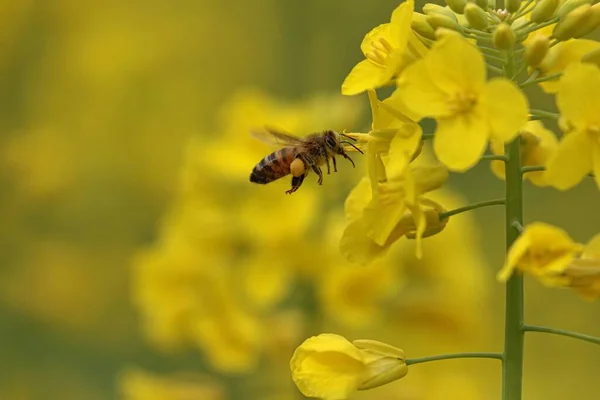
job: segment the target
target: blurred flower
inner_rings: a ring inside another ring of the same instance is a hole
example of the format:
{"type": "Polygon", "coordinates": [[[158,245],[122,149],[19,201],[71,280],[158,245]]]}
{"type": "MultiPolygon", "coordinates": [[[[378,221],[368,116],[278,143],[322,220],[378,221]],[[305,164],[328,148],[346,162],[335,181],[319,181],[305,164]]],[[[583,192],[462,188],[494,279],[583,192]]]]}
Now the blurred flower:
{"type": "Polygon", "coordinates": [[[600,107],[600,98],[596,95],[600,90],[600,68],[590,64],[574,64],[565,70],[556,99],[557,105],[565,122],[572,128],[565,135],[553,156],[549,159],[544,177],[549,184],[561,190],[567,190],[579,183],[589,171],[594,171],[597,184],[600,188],[600,115],[597,111],[600,107]]]}
{"type": "Polygon", "coordinates": [[[502,281],[507,281],[516,269],[529,273],[548,285],[556,286],[559,281],[564,281],[560,277],[574,257],[583,250],[583,246],[574,242],[564,230],[541,222],[535,222],[526,226],[523,232],[509,249],[506,261],[497,278],[502,281]]]}
{"type": "MultiPolygon", "coordinates": [[[[545,128],[541,121],[528,121],[520,131],[521,141],[521,164],[524,166],[545,166],[547,161],[559,145],[554,133],[545,128]]],[[[534,171],[523,175],[523,179],[528,179],[534,184],[538,186],[547,186],[543,171],[534,171]]],[[[505,163],[502,161],[491,161],[491,168],[493,173],[501,179],[505,179],[505,163]]],[[[504,155],[504,142],[497,140],[490,140],[490,146],[493,154],[504,155]]]]}
{"type": "Polygon", "coordinates": [[[434,149],[439,160],[454,171],[464,171],[476,164],[485,150],[489,139],[495,139],[507,142],[516,136],[518,129],[526,123],[528,116],[528,101],[515,84],[504,78],[495,78],[486,83],[486,69],[484,59],[479,50],[459,35],[445,35],[434,44],[431,51],[422,59],[409,66],[400,77],[395,95],[410,109],[421,118],[428,116],[436,118],[438,124],[435,132],[434,149]]]}
{"type": "Polygon", "coordinates": [[[580,257],[574,258],[564,271],[564,275],[568,281],[568,286],[572,288],[583,297],[588,300],[597,300],[600,296],[600,234],[595,236],[586,244],[580,257]]]}
{"type": "Polygon", "coordinates": [[[124,400],[225,400],[226,397],[224,389],[217,383],[211,380],[207,377],[194,374],[185,374],[181,373],[168,375],[160,375],[148,373],[139,369],[130,369],[125,371],[121,374],[119,383],[120,387],[120,391],[124,400]]]}
{"type": "Polygon", "coordinates": [[[297,348],[290,362],[292,377],[299,389],[305,396],[314,397],[330,400],[344,399],[357,390],[365,390],[380,386],[404,377],[408,372],[403,351],[386,344],[370,340],[357,340],[352,343],[343,337],[335,334],[322,334],[308,339],[297,348]]]}
{"type": "Polygon", "coordinates": [[[358,63],[351,71],[342,84],[342,95],[352,95],[360,93],[368,89],[375,89],[386,84],[411,62],[420,57],[426,52],[426,48],[413,32],[411,28],[411,22],[414,9],[414,0],[406,0],[393,11],[390,23],[380,25],[369,32],[364,38],[361,44],[361,49],[366,59],[358,63]]]}

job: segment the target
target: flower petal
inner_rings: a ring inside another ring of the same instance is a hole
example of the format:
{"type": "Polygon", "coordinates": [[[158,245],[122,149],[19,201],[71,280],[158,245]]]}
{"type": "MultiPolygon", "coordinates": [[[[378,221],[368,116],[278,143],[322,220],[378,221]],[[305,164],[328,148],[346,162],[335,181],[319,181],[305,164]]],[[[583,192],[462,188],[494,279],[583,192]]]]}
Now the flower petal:
{"type": "Polygon", "coordinates": [[[590,64],[574,64],[567,68],[561,80],[560,87],[556,99],[557,105],[562,115],[573,125],[577,128],[584,129],[591,125],[600,125],[600,98],[597,93],[600,93],[600,69],[594,65],[590,64]]]}
{"type": "Polygon", "coordinates": [[[491,127],[493,137],[507,142],[517,137],[518,131],[528,120],[529,105],[526,97],[514,83],[504,78],[496,78],[489,81],[485,87],[480,101],[485,104],[488,120],[491,127]]]}
{"type": "Polygon", "coordinates": [[[391,37],[391,28],[389,23],[385,23],[378,26],[374,28],[366,34],[361,43],[360,47],[362,52],[366,57],[368,53],[373,50],[373,42],[375,42],[382,38],[389,42],[392,38],[391,37]]]}
{"type": "Polygon", "coordinates": [[[362,215],[363,211],[367,206],[371,200],[372,194],[370,180],[367,178],[363,178],[353,189],[348,196],[345,202],[345,208],[346,220],[349,222],[359,219],[362,215]]]}
{"type": "Polygon", "coordinates": [[[510,278],[516,267],[520,259],[524,256],[531,244],[529,236],[521,235],[512,245],[509,250],[506,261],[504,265],[497,275],[497,279],[502,282],[506,281],[510,278]]]}
{"type": "Polygon", "coordinates": [[[344,399],[357,389],[361,382],[367,366],[362,361],[361,351],[343,337],[335,334],[321,334],[321,335],[309,338],[297,348],[290,362],[292,377],[298,388],[305,396],[333,400],[344,399]]]}
{"type": "Polygon", "coordinates": [[[433,146],[435,153],[439,160],[443,163],[451,170],[461,172],[465,171],[477,164],[486,147],[489,135],[489,128],[482,114],[478,112],[471,113],[438,120],[438,126],[435,134],[433,146]]]}
{"type": "MultiPolygon", "coordinates": [[[[594,40],[580,39],[572,39],[557,44],[550,49],[539,67],[543,73],[542,76],[546,76],[562,72],[570,65],[580,62],[584,55],[600,47],[600,43],[594,40]]],[[[545,92],[550,93],[556,93],[560,87],[562,79],[540,83],[540,85],[545,92]]]]}
{"type": "Polygon", "coordinates": [[[350,72],[342,84],[342,95],[354,95],[365,91],[366,90],[381,87],[389,79],[384,68],[366,59],[357,64],[350,72]]]}
{"type": "Polygon", "coordinates": [[[360,218],[349,223],[343,232],[340,244],[340,250],[342,254],[350,263],[357,264],[366,265],[375,259],[385,254],[390,246],[380,246],[368,237],[366,233],[368,228],[366,219],[360,218]]]}
{"type": "Polygon", "coordinates": [[[548,162],[544,177],[547,183],[560,190],[566,190],[578,184],[581,180],[592,168],[592,157],[591,153],[592,143],[586,131],[573,131],[564,137],[555,153],[548,162]]]}
{"type": "Polygon", "coordinates": [[[425,60],[418,60],[405,69],[398,79],[397,84],[398,89],[393,93],[392,98],[397,97],[399,105],[395,105],[394,100],[389,101],[394,107],[401,110],[405,108],[409,110],[406,114],[412,119],[417,121],[427,116],[436,117],[441,117],[448,116],[452,114],[448,106],[447,97],[434,83],[424,67],[425,60]]]}
{"type": "Polygon", "coordinates": [[[407,0],[400,4],[392,13],[390,24],[390,44],[395,48],[403,52],[409,40],[409,36],[412,32],[411,25],[415,4],[414,0],[407,0]]]}
{"type": "Polygon", "coordinates": [[[592,152],[593,168],[595,179],[596,182],[598,187],[600,188],[600,141],[597,142],[592,144],[592,152]]]}
{"type": "Polygon", "coordinates": [[[438,89],[444,93],[451,95],[455,93],[463,93],[467,92],[477,95],[483,90],[485,84],[486,74],[486,68],[484,59],[479,50],[465,39],[459,35],[446,35],[435,43],[432,49],[425,58],[425,67],[432,81],[438,89]]]}

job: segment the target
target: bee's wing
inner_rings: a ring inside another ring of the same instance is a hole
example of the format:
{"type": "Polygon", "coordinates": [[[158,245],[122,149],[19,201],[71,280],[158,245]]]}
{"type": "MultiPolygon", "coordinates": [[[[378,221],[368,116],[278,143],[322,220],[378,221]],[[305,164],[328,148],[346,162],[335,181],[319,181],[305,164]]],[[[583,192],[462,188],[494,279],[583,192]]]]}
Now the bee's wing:
{"type": "Polygon", "coordinates": [[[294,146],[303,145],[306,143],[302,138],[294,136],[288,133],[284,132],[272,127],[265,127],[264,129],[252,130],[250,134],[259,140],[268,144],[277,145],[290,145],[294,146]]]}

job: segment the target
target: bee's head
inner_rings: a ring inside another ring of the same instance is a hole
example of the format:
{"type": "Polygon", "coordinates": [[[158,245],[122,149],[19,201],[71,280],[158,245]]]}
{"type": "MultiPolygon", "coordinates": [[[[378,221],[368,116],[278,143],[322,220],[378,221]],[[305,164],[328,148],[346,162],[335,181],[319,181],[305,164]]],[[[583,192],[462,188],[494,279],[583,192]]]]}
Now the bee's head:
{"type": "Polygon", "coordinates": [[[330,152],[341,154],[344,151],[342,145],[341,147],[340,135],[335,132],[330,130],[325,132],[324,136],[324,140],[325,144],[330,152]]]}

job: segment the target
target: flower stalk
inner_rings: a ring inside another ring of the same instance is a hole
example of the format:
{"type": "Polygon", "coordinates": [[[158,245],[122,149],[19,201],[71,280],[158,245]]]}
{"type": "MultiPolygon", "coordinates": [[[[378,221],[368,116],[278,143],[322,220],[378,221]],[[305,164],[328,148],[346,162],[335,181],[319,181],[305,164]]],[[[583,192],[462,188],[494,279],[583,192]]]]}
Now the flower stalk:
{"type": "Polygon", "coordinates": [[[502,353],[494,352],[464,352],[458,353],[444,354],[411,359],[406,359],[406,365],[408,366],[422,363],[452,359],[484,358],[491,359],[497,359],[502,360],[502,353]]]}

